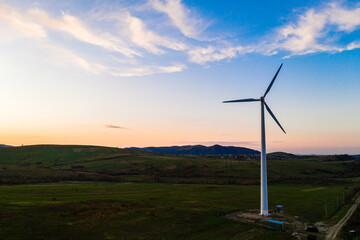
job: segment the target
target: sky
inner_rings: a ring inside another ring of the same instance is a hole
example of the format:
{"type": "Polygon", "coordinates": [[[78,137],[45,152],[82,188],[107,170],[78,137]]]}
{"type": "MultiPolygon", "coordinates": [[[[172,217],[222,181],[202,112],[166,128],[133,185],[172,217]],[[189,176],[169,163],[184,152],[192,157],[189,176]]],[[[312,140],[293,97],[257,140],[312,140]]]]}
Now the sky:
{"type": "Polygon", "coordinates": [[[287,133],[283,132],[266,112],[266,136],[268,152],[281,151],[302,154],[360,154],[360,40],[360,1],[257,1],[205,0],[73,1],[56,1],[0,0],[0,105],[0,143],[14,146],[36,144],[74,144],[125,147],[165,146],[198,144],[207,145],[220,144],[260,149],[260,106],[259,102],[223,104],[224,99],[258,98],[263,94],[281,63],[283,67],[265,100],[287,133]]]}

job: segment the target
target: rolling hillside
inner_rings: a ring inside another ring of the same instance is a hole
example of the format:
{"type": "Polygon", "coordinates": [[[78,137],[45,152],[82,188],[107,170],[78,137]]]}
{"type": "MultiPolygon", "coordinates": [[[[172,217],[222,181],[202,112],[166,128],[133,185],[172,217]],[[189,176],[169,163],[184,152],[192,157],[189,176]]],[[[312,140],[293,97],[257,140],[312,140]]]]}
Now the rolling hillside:
{"type": "Polygon", "coordinates": [[[0,148],[5,147],[11,147],[13,146],[2,144],[0,144],[0,148]]]}
{"type": "Polygon", "coordinates": [[[207,147],[208,146],[198,145],[190,145],[186,146],[181,146],[159,147],[151,147],[139,148],[133,147],[129,149],[151,152],[164,153],[172,154],[189,155],[227,155],[231,154],[235,155],[246,154],[252,154],[256,155],[261,153],[259,151],[247,148],[241,147],[227,146],[215,145],[207,147]]]}
{"type": "MultiPolygon", "coordinates": [[[[0,184],[11,184],[60,181],[76,181],[147,182],[184,183],[239,184],[258,184],[260,167],[258,156],[254,156],[254,159],[243,158],[235,159],[188,155],[179,155],[113,148],[93,146],[46,145],[4,148],[0,148],[0,184]]],[[[288,182],[345,181],[344,179],[350,177],[360,177],[360,162],[356,159],[346,161],[334,159],[327,161],[319,157],[299,158],[284,153],[270,157],[268,163],[268,174],[269,182],[288,182]]]]}

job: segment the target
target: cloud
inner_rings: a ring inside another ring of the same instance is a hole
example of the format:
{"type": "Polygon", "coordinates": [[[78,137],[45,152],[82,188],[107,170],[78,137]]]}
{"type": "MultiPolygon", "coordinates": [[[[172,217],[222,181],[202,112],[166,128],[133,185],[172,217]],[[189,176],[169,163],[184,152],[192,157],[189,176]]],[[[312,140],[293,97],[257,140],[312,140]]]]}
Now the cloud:
{"type": "Polygon", "coordinates": [[[196,63],[200,64],[204,64],[208,62],[220,61],[222,60],[236,57],[238,54],[243,53],[248,53],[253,51],[251,48],[239,46],[235,47],[225,47],[221,48],[221,47],[208,46],[207,48],[196,48],[188,51],[188,53],[190,61],[196,63]]]}
{"type": "Polygon", "coordinates": [[[347,45],[345,49],[343,50],[352,50],[358,48],[360,48],[360,41],[355,41],[347,45]]]}
{"type": "Polygon", "coordinates": [[[0,21],[5,23],[20,32],[24,37],[42,40],[41,44],[36,44],[47,51],[51,55],[51,59],[58,65],[70,65],[95,74],[108,73],[114,76],[128,77],[135,76],[142,76],[157,73],[166,73],[179,72],[187,67],[183,64],[175,64],[168,66],[157,65],[147,66],[140,66],[143,64],[138,59],[134,59],[133,56],[142,57],[142,55],[138,50],[134,49],[134,45],[130,48],[131,43],[154,54],[166,53],[161,47],[181,51],[187,49],[187,45],[176,40],[158,34],[148,29],[142,20],[132,16],[129,12],[125,11],[116,16],[123,22],[122,28],[117,32],[123,37],[116,36],[110,33],[92,30],[81,20],[77,17],[67,14],[62,13],[62,17],[58,19],[51,16],[43,10],[36,8],[32,8],[24,12],[22,12],[8,5],[2,4],[0,7],[0,21]],[[106,57],[107,64],[96,63],[87,59],[90,54],[81,54],[73,50],[47,33],[47,29],[68,34],[77,40],[104,48],[112,52],[117,52],[128,58],[124,59],[118,57],[111,54],[106,57]],[[139,67],[129,66],[130,65],[140,65],[139,67]]]}
{"type": "Polygon", "coordinates": [[[309,9],[304,13],[299,15],[296,20],[279,27],[275,28],[275,33],[268,36],[264,36],[260,42],[250,45],[223,47],[215,46],[211,45],[207,47],[200,47],[194,48],[188,51],[189,60],[195,63],[202,64],[234,58],[240,54],[255,53],[259,53],[265,55],[274,55],[285,51],[285,58],[297,55],[304,55],[312,53],[325,52],[329,52],[333,53],[360,48],[360,41],[341,44],[335,41],[344,34],[348,34],[356,30],[360,27],[360,7],[349,8],[337,3],[332,2],[317,10],[313,8],[309,9]]]}
{"type": "Polygon", "coordinates": [[[107,69],[107,67],[97,63],[90,62],[84,58],[78,55],[64,47],[54,44],[44,44],[43,47],[47,48],[52,55],[55,62],[56,63],[60,65],[64,65],[65,64],[74,66],[81,69],[85,70],[94,74],[99,74],[107,69]]]}
{"type": "Polygon", "coordinates": [[[258,48],[258,52],[268,55],[278,54],[279,51],[286,51],[290,53],[290,55],[301,55],[319,52],[341,52],[345,50],[351,50],[359,47],[358,42],[354,42],[343,45],[342,46],[334,40],[334,36],[339,36],[345,33],[349,33],[357,29],[360,25],[360,8],[349,9],[337,3],[331,3],[319,10],[311,9],[307,10],[304,14],[298,16],[297,21],[285,25],[277,28],[275,36],[271,36],[268,38],[275,38],[275,41],[269,41],[262,46],[258,48]]]}
{"type": "Polygon", "coordinates": [[[108,18],[118,19],[117,20],[122,23],[122,27],[126,33],[127,36],[130,36],[130,40],[137,45],[143,48],[152,53],[157,54],[164,53],[164,51],[157,46],[164,47],[169,49],[178,50],[183,50],[187,49],[186,44],[180,42],[174,39],[167,37],[162,36],[152,31],[147,28],[145,23],[140,19],[131,15],[128,11],[123,13],[117,13],[107,17],[108,18]]]}
{"type": "Polygon", "coordinates": [[[194,63],[203,64],[210,62],[220,61],[237,57],[239,54],[258,53],[265,55],[275,55],[285,51],[285,58],[297,55],[304,55],[312,53],[325,52],[329,52],[333,53],[360,48],[360,41],[356,41],[341,45],[335,41],[340,36],[344,34],[350,33],[356,30],[360,27],[360,8],[356,8],[351,9],[337,3],[331,3],[317,10],[313,8],[309,9],[304,13],[299,15],[296,20],[274,29],[275,33],[268,36],[264,36],[261,41],[255,44],[238,46],[222,47],[211,45],[207,47],[196,47],[188,51],[189,60],[194,63]]]}
{"type": "Polygon", "coordinates": [[[216,46],[215,44],[204,47],[197,47],[193,48],[188,51],[189,60],[194,63],[203,64],[234,58],[241,54],[258,53],[265,55],[274,55],[282,53],[287,54],[285,58],[297,55],[304,55],[312,53],[325,52],[329,52],[333,53],[360,48],[360,41],[356,41],[343,44],[336,42],[343,34],[347,34],[357,30],[360,26],[360,8],[349,8],[337,3],[331,3],[319,9],[312,8],[297,16],[296,20],[274,29],[275,34],[265,36],[257,43],[250,45],[244,44],[240,46],[227,41],[228,44],[235,46],[226,47],[216,46]]]}
{"type": "Polygon", "coordinates": [[[115,125],[105,125],[105,128],[118,129],[125,129],[123,130],[127,129],[127,128],[115,125]]]}
{"type": "Polygon", "coordinates": [[[337,25],[339,30],[345,31],[349,31],[350,32],[356,29],[360,24],[360,8],[358,8],[350,9],[342,6],[335,2],[330,4],[330,8],[326,10],[327,13],[329,17],[329,21],[332,23],[337,25]]]}
{"type": "Polygon", "coordinates": [[[205,29],[207,24],[204,24],[204,22],[201,18],[197,18],[191,14],[191,11],[182,4],[180,0],[167,0],[163,1],[159,0],[150,0],[149,2],[152,7],[156,10],[167,15],[171,20],[174,26],[175,26],[187,37],[197,39],[200,33],[205,29]]]}
{"type": "Polygon", "coordinates": [[[140,54],[126,46],[120,38],[116,37],[109,33],[94,32],[89,29],[81,20],[74,16],[66,14],[63,14],[62,19],[59,20],[51,17],[44,11],[37,8],[33,8],[28,11],[28,15],[35,20],[47,27],[56,30],[65,32],[77,39],[84,42],[102,47],[111,51],[119,52],[126,56],[131,57],[134,55],[140,55],[140,54]]]}
{"type": "Polygon", "coordinates": [[[29,15],[21,12],[16,9],[4,4],[0,4],[0,21],[3,21],[17,30],[25,37],[35,39],[39,39],[41,40],[40,44],[35,45],[37,46],[41,46],[41,48],[46,50],[51,55],[53,62],[59,65],[71,65],[77,67],[95,74],[98,74],[106,68],[100,64],[90,62],[84,58],[76,54],[72,51],[67,48],[55,43],[50,43],[49,38],[44,26],[39,23],[29,15]]]}
{"type": "Polygon", "coordinates": [[[8,24],[23,34],[23,36],[31,38],[46,38],[47,34],[44,29],[40,24],[35,23],[31,21],[25,16],[13,8],[9,7],[9,6],[4,4],[0,4],[0,20],[8,24]]]}
{"type": "Polygon", "coordinates": [[[121,72],[113,72],[112,74],[113,76],[128,77],[141,76],[154,74],[159,73],[170,73],[179,72],[187,68],[184,64],[175,64],[171,66],[146,66],[137,68],[133,68],[127,69],[121,72]]]}
{"type": "Polygon", "coordinates": [[[317,39],[325,36],[324,27],[327,21],[325,14],[318,14],[312,9],[305,13],[305,15],[301,16],[297,24],[293,25],[291,24],[281,28],[278,30],[280,47],[286,50],[297,53],[308,53],[313,52],[317,50],[324,50],[324,47],[317,43],[317,39]]]}

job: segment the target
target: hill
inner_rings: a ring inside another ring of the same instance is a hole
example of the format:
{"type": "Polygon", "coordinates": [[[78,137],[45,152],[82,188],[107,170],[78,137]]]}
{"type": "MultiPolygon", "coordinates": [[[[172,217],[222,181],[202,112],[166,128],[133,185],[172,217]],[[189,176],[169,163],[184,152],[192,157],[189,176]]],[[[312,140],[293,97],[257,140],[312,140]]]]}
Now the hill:
{"type": "Polygon", "coordinates": [[[251,149],[242,147],[227,146],[215,145],[209,147],[201,145],[189,145],[187,146],[180,146],[158,147],[151,147],[139,148],[133,147],[129,149],[151,152],[162,153],[172,154],[187,155],[226,155],[233,154],[231,155],[250,154],[254,154],[256,155],[261,153],[256,150],[251,149]]]}
{"type": "Polygon", "coordinates": [[[5,147],[11,147],[13,146],[2,144],[0,144],[0,148],[5,147]]]}
{"type": "Polygon", "coordinates": [[[270,160],[279,160],[296,159],[305,159],[311,157],[309,156],[302,156],[289,153],[283,152],[275,152],[267,154],[267,159],[270,160]]]}
{"type": "MultiPolygon", "coordinates": [[[[246,157],[232,158],[223,158],[219,155],[204,156],[188,155],[181,155],[114,148],[94,146],[48,145],[35,145],[18,147],[0,148],[0,184],[13,184],[64,181],[95,181],[118,182],[144,182],[177,183],[220,184],[235,184],[246,185],[259,183],[260,164],[259,155],[250,155],[246,157]]],[[[328,182],[333,181],[342,182],[345,178],[360,177],[360,160],[348,160],[344,161],[342,157],[337,157],[330,161],[317,157],[299,158],[290,154],[280,153],[270,154],[268,165],[268,182],[296,182],[297,184],[311,182],[328,182]]],[[[216,153],[216,151],[209,151],[202,154],[216,153]]]]}

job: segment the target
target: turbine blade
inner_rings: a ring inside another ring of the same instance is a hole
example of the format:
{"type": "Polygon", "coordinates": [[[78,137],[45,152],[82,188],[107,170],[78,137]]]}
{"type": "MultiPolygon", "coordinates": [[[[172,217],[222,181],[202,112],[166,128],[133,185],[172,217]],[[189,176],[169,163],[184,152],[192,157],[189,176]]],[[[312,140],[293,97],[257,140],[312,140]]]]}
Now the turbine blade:
{"type": "Polygon", "coordinates": [[[265,97],[270,90],[279,72],[282,67],[283,64],[281,64],[275,75],[272,80],[267,89],[263,97],[265,98],[265,97]]]}
{"type": "Polygon", "coordinates": [[[281,129],[281,130],[286,134],[285,130],[283,129],[281,125],[278,121],[275,116],[270,109],[266,103],[264,102],[266,108],[269,113],[281,129]]]}
{"type": "Polygon", "coordinates": [[[231,100],[229,101],[223,101],[223,103],[227,103],[242,102],[249,102],[260,101],[260,99],[249,98],[247,99],[231,100]]]}

